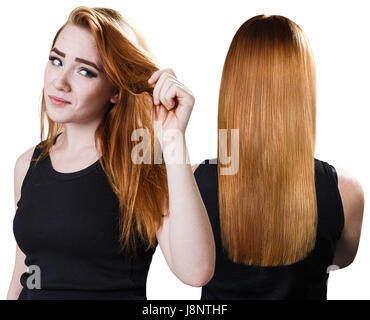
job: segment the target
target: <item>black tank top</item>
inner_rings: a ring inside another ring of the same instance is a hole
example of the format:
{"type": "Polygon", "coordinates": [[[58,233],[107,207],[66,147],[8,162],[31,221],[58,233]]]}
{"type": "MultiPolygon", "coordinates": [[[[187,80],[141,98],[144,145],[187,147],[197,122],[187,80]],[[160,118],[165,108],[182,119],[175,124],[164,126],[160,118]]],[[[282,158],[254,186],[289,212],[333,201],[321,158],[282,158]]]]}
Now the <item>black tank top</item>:
{"type": "MultiPolygon", "coordinates": [[[[37,163],[32,162],[24,179],[21,189],[21,195],[13,222],[13,230],[17,244],[26,256],[25,262],[27,266],[38,266],[41,276],[41,289],[32,289],[27,287],[27,278],[36,275],[34,267],[21,275],[20,281],[23,287],[18,300],[29,299],[146,299],[146,281],[149,268],[155,248],[145,251],[144,246],[140,244],[136,258],[127,257],[119,251],[118,238],[118,215],[119,202],[111,187],[99,161],[77,172],[63,173],[55,171],[52,166],[49,155],[37,163]]],[[[41,151],[40,143],[35,149],[32,158],[36,158],[41,151]]]]}
{"type": "Polygon", "coordinates": [[[342,204],[337,184],[335,168],[325,162],[315,159],[315,181],[318,211],[318,222],[315,248],[306,258],[294,264],[286,266],[278,266],[264,267],[251,265],[237,264],[228,259],[222,248],[219,218],[218,193],[217,159],[206,160],[198,166],[194,174],[212,226],[216,247],[216,263],[214,276],[209,283],[202,287],[201,300],[218,299],[228,299],[232,300],[245,299],[257,300],[290,299],[326,299],[329,271],[333,268],[332,264],[335,252],[336,242],[340,237],[344,222],[344,216],[342,204]]]}

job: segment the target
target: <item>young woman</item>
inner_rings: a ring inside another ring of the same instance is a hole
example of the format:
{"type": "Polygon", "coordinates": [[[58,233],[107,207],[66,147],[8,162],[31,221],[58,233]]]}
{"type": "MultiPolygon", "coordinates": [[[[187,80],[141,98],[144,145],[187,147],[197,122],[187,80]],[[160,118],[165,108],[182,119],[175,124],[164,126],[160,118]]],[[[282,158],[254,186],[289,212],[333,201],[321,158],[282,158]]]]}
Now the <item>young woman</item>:
{"type": "Polygon", "coordinates": [[[316,91],[314,62],[308,41],[299,26],[285,17],[260,15],[245,22],[234,36],[225,61],[220,88],[218,116],[218,158],[206,161],[197,167],[195,176],[212,225],[216,246],[216,264],[214,278],[202,288],[202,299],[326,299],[328,274],[333,268],[348,266],[353,260],[358,247],[361,229],[364,201],[363,192],[360,183],[341,170],[337,175],[334,167],[325,162],[314,158],[316,105],[316,91]],[[231,149],[230,160],[226,157],[231,149]],[[223,133],[226,128],[228,137],[223,133]]]}
{"type": "Polygon", "coordinates": [[[150,56],[143,40],[118,12],[110,9],[79,7],[72,11],[67,21],[55,35],[45,72],[41,114],[41,142],[20,156],[15,164],[15,190],[16,212],[13,225],[17,246],[14,271],[8,292],[7,299],[146,299],[146,278],[153,254],[158,243],[171,270],[183,282],[192,286],[202,286],[213,276],[215,251],[211,226],[190,166],[187,162],[173,162],[170,154],[165,147],[171,145],[184,147],[184,154],[188,157],[184,134],[194,103],[194,98],[189,89],[179,82],[171,69],[158,70],[150,56]],[[140,141],[146,162],[140,161],[140,156],[133,153],[140,139],[135,132],[142,128],[150,137],[140,141]],[[163,150],[163,163],[154,162],[153,157],[158,144],[163,150]],[[180,132],[171,142],[162,138],[170,129],[180,132]],[[48,132],[45,141],[43,121],[46,116],[48,123],[48,132]],[[154,123],[161,129],[154,131],[154,123]]]}

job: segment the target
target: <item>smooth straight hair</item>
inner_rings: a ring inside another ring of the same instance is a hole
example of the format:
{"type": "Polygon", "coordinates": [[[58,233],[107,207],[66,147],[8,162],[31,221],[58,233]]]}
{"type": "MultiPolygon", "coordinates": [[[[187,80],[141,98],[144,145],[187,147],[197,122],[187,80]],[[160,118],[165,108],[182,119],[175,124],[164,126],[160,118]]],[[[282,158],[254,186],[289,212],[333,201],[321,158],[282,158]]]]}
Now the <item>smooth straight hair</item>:
{"type": "MultiPolygon", "coordinates": [[[[95,39],[104,70],[119,94],[117,104],[111,103],[95,133],[95,145],[100,145],[102,154],[101,165],[119,201],[119,240],[122,250],[135,257],[138,246],[143,244],[148,249],[156,246],[156,232],[162,223],[163,212],[168,212],[169,201],[166,169],[164,163],[160,164],[136,164],[131,158],[131,151],[137,143],[131,139],[132,133],[139,128],[146,128],[151,134],[151,141],[143,149],[145,153],[149,152],[152,160],[154,156],[154,132],[151,121],[152,111],[156,112],[152,99],[153,87],[148,85],[148,79],[158,69],[140,33],[136,30],[116,10],[105,8],[91,8],[82,6],[74,9],[70,14],[66,22],[56,33],[51,47],[52,49],[59,34],[66,25],[80,26],[89,30],[95,39]]],[[[47,116],[44,94],[42,94],[41,113],[41,141],[44,141],[44,120],[48,120],[48,128],[47,137],[41,153],[36,162],[45,157],[52,146],[55,138],[63,129],[63,124],[56,123],[47,116]]]]}
{"type": "MultiPolygon", "coordinates": [[[[233,175],[220,174],[221,161],[218,156],[218,177],[220,222],[222,243],[227,255],[233,262],[251,265],[268,266],[287,265],[292,264],[306,257],[313,249],[315,245],[317,224],[317,208],[315,186],[314,151],[315,147],[316,97],[316,85],[314,61],[308,40],[299,26],[287,18],[276,15],[259,15],[248,20],[239,28],[232,41],[224,65],[219,95],[218,129],[239,129],[239,171],[233,175]]],[[[222,147],[218,138],[218,150],[222,147]]]]}

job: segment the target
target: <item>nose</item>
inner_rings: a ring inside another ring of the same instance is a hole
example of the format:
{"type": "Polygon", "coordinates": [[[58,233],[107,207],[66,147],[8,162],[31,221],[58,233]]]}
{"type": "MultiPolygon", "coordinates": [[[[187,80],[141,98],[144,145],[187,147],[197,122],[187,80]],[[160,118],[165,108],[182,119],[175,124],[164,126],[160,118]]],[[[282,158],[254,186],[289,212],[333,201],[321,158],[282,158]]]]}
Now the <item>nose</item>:
{"type": "Polygon", "coordinates": [[[65,70],[61,69],[55,78],[54,81],[54,85],[56,89],[63,91],[69,92],[71,89],[71,88],[68,77],[68,70],[65,70]]]}

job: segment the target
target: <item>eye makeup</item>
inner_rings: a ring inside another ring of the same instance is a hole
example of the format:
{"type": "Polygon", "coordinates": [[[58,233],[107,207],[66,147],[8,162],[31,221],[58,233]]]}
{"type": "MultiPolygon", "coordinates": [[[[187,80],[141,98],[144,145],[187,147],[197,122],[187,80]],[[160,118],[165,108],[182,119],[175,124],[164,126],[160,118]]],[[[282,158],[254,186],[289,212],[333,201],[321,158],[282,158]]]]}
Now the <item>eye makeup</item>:
{"type": "MultiPolygon", "coordinates": [[[[98,65],[93,62],[82,58],[76,57],[75,60],[76,62],[80,62],[84,64],[89,65],[95,68],[97,71],[102,72],[103,72],[102,68],[97,66],[98,65]]],[[[64,52],[62,52],[55,47],[52,50],[51,48],[51,52],[54,52],[65,59],[66,55],[64,52]]]]}
{"type": "MultiPolygon", "coordinates": [[[[97,77],[97,74],[93,72],[86,68],[81,68],[80,71],[84,71],[87,73],[84,76],[89,78],[93,78],[97,77]]],[[[53,56],[49,56],[49,60],[51,61],[53,65],[57,66],[61,66],[62,64],[61,65],[61,60],[58,58],[53,56]],[[59,61],[60,64],[59,65],[55,65],[54,62],[55,61],[59,61]]]]}

